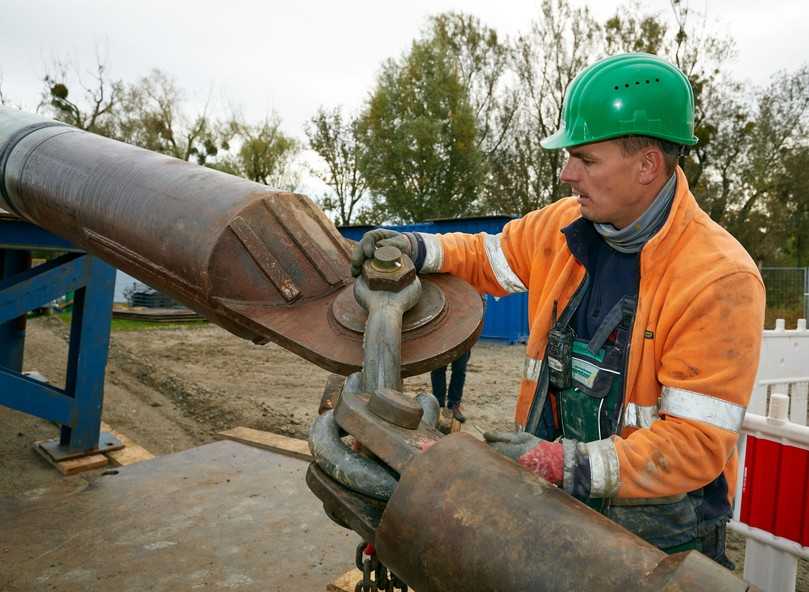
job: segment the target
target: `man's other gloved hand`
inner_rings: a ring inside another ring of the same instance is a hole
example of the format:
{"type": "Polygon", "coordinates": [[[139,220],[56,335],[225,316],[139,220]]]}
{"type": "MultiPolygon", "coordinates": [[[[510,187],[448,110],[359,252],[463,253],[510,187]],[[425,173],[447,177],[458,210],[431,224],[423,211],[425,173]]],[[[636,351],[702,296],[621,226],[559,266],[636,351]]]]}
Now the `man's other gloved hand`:
{"type": "Polygon", "coordinates": [[[564,464],[564,454],[561,442],[548,442],[526,432],[486,432],[483,437],[489,445],[502,454],[517,461],[520,465],[551,483],[558,485],[562,483],[564,464]]]}
{"type": "Polygon", "coordinates": [[[351,263],[351,271],[353,276],[360,276],[364,260],[373,258],[375,249],[384,246],[393,246],[412,259],[415,250],[414,241],[409,235],[411,233],[402,233],[387,229],[375,229],[365,233],[360,242],[356,245],[352,254],[351,263]]]}

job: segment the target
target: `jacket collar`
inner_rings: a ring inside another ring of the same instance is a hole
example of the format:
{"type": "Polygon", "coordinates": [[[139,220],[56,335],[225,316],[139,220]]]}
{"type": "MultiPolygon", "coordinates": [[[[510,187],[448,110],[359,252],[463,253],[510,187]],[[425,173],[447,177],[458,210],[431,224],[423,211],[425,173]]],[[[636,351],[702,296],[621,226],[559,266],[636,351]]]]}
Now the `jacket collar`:
{"type": "Polygon", "coordinates": [[[646,268],[653,269],[656,263],[668,259],[675,245],[699,210],[696,200],[690,192],[688,182],[682,169],[678,166],[676,170],[677,178],[677,186],[669,217],[661,228],[647,243],[641,251],[641,273],[645,274],[646,268]]]}
{"type": "MultiPolygon", "coordinates": [[[[658,261],[666,259],[689,223],[694,217],[698,209],[697,204],[689,189],[688,182],[681,168],[677,165],[676,172],[677,179],[675,193],[669,214],[664,224],[649,240],[643,247],[641,251],[641,273],[644,274],[644,267],[653,265],[658,261]]],[[[577,260],[586,267],[588,248],[593,240],[602,240],[593,227],[592,223],[581,216],[560,230],[565,236],[568,248],[577,260]]]]}

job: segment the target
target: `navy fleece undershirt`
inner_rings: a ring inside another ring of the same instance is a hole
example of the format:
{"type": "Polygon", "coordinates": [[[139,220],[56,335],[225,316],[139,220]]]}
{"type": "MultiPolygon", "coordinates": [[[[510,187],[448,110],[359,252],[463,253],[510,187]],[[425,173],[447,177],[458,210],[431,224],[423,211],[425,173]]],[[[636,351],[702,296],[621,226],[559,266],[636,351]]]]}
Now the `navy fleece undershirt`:
{"type": "Polygon", "coordinates": [[[636,297],[639,289],[639,253],[624,254],[612,249],[596,231],[592,223],[584,219],[579,219],[562,230],[566,237],[568,247],[576,258],[585,268],[590,279],[589,286],[572,320],[571,325],[577,338],[590,340],[612,307],[625,296],[636,297]]]}

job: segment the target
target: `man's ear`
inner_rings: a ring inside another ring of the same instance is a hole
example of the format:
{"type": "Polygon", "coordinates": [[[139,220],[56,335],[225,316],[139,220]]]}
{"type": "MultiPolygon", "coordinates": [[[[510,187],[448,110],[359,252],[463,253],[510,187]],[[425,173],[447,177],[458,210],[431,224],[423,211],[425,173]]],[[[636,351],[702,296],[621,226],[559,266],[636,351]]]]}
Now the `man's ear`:
{"type": "Polygon", "coordinates": [[[665,162],[662,151],[658,148],[654,146],[650,146],[640,150],[640,165],[638,181],[643,185],[648,185],[656,181],[660,176],[665,174],[665,162]]]}

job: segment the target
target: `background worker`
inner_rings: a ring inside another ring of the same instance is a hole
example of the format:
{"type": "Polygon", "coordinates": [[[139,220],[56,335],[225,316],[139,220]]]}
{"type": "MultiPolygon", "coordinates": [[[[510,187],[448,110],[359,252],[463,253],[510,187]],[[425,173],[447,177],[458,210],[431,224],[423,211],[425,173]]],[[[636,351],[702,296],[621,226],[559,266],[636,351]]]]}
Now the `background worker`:
{"type": "Polygon", "coordinates": [[[565,149],[569,157],[560,177],[576,194],[507,224],[499,235],[393,233],[382,229],[367,233],[353,255],[355,269],[378,243],[394,244],[410,255],[421,273],[450,273],[495,296],[528,290],[530,332],[516,412],[517,432],[487,434],[488,443],[539,476],[559,486],[663,550],[671,552],[696,548],[726,566],[724,526],[730,515],[737,470],[736,442],[757,370],[764,314],[764,287],[755,264],[738,242],[700,209],[677,162],[685,146],[695,144],[693,91],[685,75],[667,61],[648,54],[625,54],[601,60],[580,73],[567,90],[562,127],[542,142],[545,149],[565,149]]]}
{"type": "Polygon", "coordinates": [[[460,407],[465,382],[466,368],[471,354],[471,350],[464,353],[450,364],[451,374],[448,391],[446,378],[447,366],[435,369],[430,374],[433,395],[437,398],[440,407],[447,409],[454,419],[461,423],[466,421],[460,407]]]}

